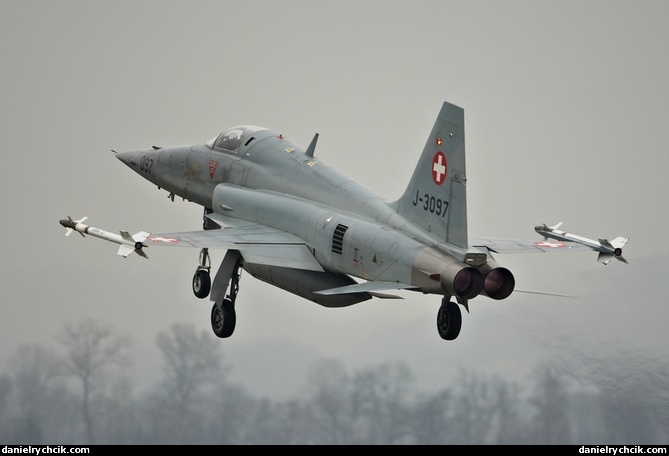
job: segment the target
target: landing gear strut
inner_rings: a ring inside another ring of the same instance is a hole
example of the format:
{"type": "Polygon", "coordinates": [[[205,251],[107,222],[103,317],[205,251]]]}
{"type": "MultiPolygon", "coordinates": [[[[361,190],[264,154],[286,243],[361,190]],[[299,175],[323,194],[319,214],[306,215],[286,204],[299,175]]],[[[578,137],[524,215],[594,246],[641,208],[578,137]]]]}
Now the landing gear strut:
{"type": "Polygon", "coordinates": [[[437,315],[437,327],[440,337],[446,340],[453,340],[457,338],[461,329],[462,317],[460,309],[457,303],[450,301],[450,297],[444,297],[443,299],[437,315]]]}
{"type": "MultiPolygon", "coordinates": [[[[217,272],[212,285],[211,272],[211,263],[207,247],[200,250],[199,262],[192,280],[192,288],[194,295],[202,300],[211,294],[210,300],[214,301],[211,312],[211,323],[214,334],[221,338],[227,338],[231,336],[236,326],[236,318],[235,303],[239,288],[243,259],[240,252],[236,250],[228,250],[217,272]]],[[[207,216],[213,212],[211,208],[205,208],[203,216],[203,230],[219,229],[222,227],[214,222],[207,216]]]]}

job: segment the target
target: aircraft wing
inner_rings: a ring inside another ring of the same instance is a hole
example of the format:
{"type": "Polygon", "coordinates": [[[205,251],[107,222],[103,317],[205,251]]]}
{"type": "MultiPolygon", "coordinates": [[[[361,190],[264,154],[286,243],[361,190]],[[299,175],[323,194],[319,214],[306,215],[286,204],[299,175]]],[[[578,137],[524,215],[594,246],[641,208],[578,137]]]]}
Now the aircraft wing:
{"type": "Polygon", "coordinates": [[[304,240],[297,236],[287,232],[258,224],[248,223],[239,226],[224,227],[219,229],[184,232],[150,234],[143,242],[148,246],[194,247],[203,248],[222,248],[239,250],[246,261],[252,263],[306,270],[319,271],[323,270],[304,240]]]}
{"type": "Polygon", "coordinates": [[[500,253],[504,254],[521,253],[561,252],[576,251],[592,251],[594,249],[586,245],[575,242],[566,241],[544,240],[521,240],[503,239],[482,238],[478,239],[471,239],[471,245],[476,248],[485,252],[500,253]]]}

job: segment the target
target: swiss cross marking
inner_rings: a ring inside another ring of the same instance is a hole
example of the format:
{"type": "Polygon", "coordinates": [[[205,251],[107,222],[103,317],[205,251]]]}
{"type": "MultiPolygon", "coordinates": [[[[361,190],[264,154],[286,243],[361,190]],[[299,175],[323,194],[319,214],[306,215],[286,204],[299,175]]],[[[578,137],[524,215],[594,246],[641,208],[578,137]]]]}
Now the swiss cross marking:
{"type": "Polygon", "coordinates": [[[558,242],[544,241],[538,241],[534,243],[534,244],[539,247],[554,248],[562,248],[566,247],[566,244],[558,242]]]}
{"type": "Polygon", "coordinates": [[[444,182],[446,177],[447,171],[447,163],[445,155],[439,150],[435,155],[432,162],[432,177],[435,184],[440,185],[444,182]]]}
{"type": "Polygon", "coordinates": [[[169,238],[158,236],[150,236],[147,238],[155,243],[163,242],[161,243],[176,243],[180,242],[177,239],[173,238],[169,238]]]}

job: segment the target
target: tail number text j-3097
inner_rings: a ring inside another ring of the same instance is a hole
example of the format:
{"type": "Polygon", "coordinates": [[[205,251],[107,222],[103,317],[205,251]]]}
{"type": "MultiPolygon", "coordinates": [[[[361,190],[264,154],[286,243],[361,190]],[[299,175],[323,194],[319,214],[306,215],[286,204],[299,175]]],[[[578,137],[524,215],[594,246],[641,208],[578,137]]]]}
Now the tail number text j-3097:
{"type": "Polygon", "coordinates": [[[152,167],[153,165],[154,159],[150,157],[143,156],[141,159],[140,164],[140,170],[148,174],[151,174],[152,167]]]}
{"type": "Polygon", "coordinates": [[[413,206],[420,206],[424,210],[431,213],[444,217],[447,211],[449,205],[448,201],[440,199],[425,192],[421,197],[419,189],[418,191],[417,189],[415,198],[413,202],[413,206]]]}

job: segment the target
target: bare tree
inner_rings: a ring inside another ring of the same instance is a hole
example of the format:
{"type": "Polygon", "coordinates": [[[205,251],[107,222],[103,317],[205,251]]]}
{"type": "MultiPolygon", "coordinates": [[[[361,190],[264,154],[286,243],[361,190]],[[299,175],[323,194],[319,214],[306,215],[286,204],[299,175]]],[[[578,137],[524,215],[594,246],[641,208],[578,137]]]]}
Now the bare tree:
{"type": "Polygon", "coordinates": [[[125,353],[131,343],[128,338],[114,334],[110,328],[91,320],[86,320],[75,324],[66,326],[62,335],[61,340],[66,350],[64,361],[65,372],[79,380],[82,388],[82,402],[81,407],[86,439],[89,444],[95,444],[94,421],[94,415],[92,407],[93,396],[98,392],[102,393],[106,384],[106,380],[113,366],[125,366],[129,363],[125,353]]]}
{"type": "Polygon", "coordinates": [[[389,363],[374,367],[362,369],[351,375],[340,360],[321,360],[312,366],[309,377],[309,386],[313,389],[309,405],[309,415],[313,428],[315,443],[326,444],[392,444],[407,442],[410,430],[410,394],[413,378],[408,368],[402,363],[389,363]]]}
{"type": "Polygon", "coordinates": [[[189,444],[201,437],[206,432],[205,419],[207,413],[212,414],[210,403],[217,402],[210,399],[225,386],[220,340],[203,330],[198,333],[192,324],[173,324],[168,332],[160,332],[157,337],[157,344],[163,355],[164,361],[164,375],[159,396],[163,397],[164,408],[158,407],[162,412],[156,416],[163,430],[162,434],[170,443],[189,444]]]}
{"type": "Polygon", "coordinates": [[[405,443],[410,429],[409,423],[412,395],[411,395],[414,378],[407,366],[401,362],[385,363],[375,367],[359,370],[353,377],[353,392],[356,396],[356,401],[362,405],[365,417],[364,424],[365,434],[365,444],[396,444],[405,443]]]}
{"type": "Polygon", "coordinates": [[[307,406],[298,400],[275,401],[265,398],[255,402],[255,405],[246,410],[247,418],[247,429],[243,443],[254,445],[293,445],[318,444],[322,434],[314,434],[310,432],[311,428],[309,419],[310,415],[307,406]]]}
{"type": "Polygon", "coordinates": [[[432,394],[423,393],[416,401],[412,409],[410,417],[410,427],[413,444],[424,445],[444,445],[452,441],[453,420],[448,411],[453,400],[453,396],[450,389],[444,389],[432,394]]]}
{"type": "Polygon", "coordinates": [[[361,408],[354,391],[352,391],[352,381],[342,361],[330,359],[318,361],[311,366],[308,376],[308,384],[311,390],[310,408],[313,420],[315,439],[319,444],[356,444],[355,429],[359,422],[361,408]]]}
{"type": "Polygon", "coordinates": [[[27,443],[46,443],[44,434],[45,420],[49,411],[53,389],[58,379],[60,363],[56,354],[51,350],[35,344],[22,344],[11,358],[9,364],[15,388],[16,401],[18,408],[18,415],[14,430],[15,436],[27,443]]]}
{"type": "Polygon", "coordinates": [[[217,386],[210,404],[213,408],[212,419],[208,421],[208,428],[206,443],[211,444],[236,445],[258,443],[254,440],[258,415],[255,411],[261,408],[261,401],[249,395],[241,385],[227,385],[217,386]]]}
{"type": "Polygon", "coordinates": [[[10,396],[12,391],[12,383],[8,375],[0,375],[0,440],[4,442],[11,443],[9,437],[9,409],[8,405],[10,396]]]}
{"type": "Polygon", "coordinates": [[[449,443],[456,444],[483,444],[492,438],[491,434],[492,424],[497,412],[498,397],[495,390],[495,381],[474,373],[463,370],[457,383],[454,412],[454,422],[458,431],[454,436],[455,440],[449,443]]]}
{"type": "Polygon", "coordinates": [[[564,379],[557,371],[549,367],[540,367],[537,373],[537,380],[534,393],[529,402],[536,408],[536,414],[533,421],[533,428],[534,441],[529,443],[546,445],[553,444],[572,444],[569,417],[569,398],[564,379]]]}
{"type": "Polygon", "coordinates": [[[500,379],[496,379],[493,384],[495,400],[495,435],[491,436],[492,443],[501,445],[516,444],[526,444],[528,440],[521,431],[526,424],[521,414],[519,405],[522,401],[520,395],[521,389],[516,383],[504,381],[500,379]]]}

